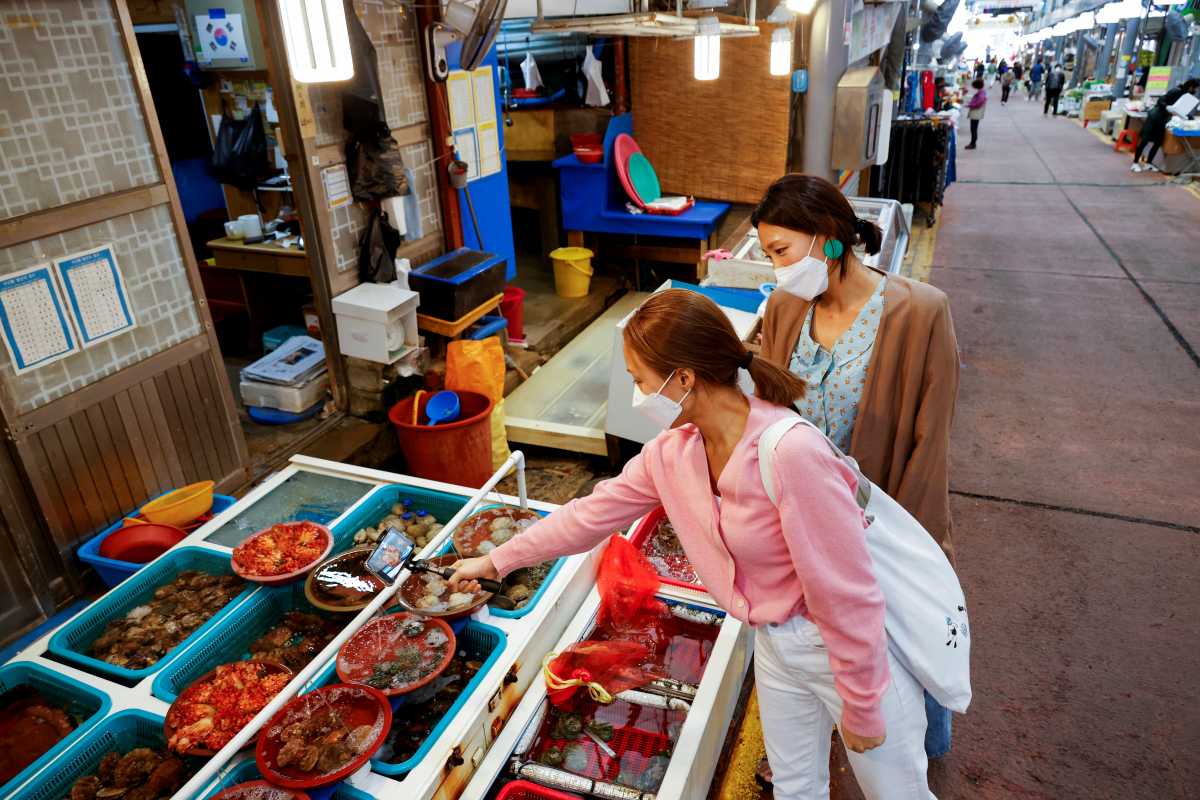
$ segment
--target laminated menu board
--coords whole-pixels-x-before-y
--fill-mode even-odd
[[[54,263],[66,297],[67,306],[78,332],[82,347],[88,347],[132,329],[136,326],[122,277],[111,244],[57,259]]]
[[[79,345],[54,279],[52,267],[47,262],[0,278],[0,329],[15,372],[21,374],[61,359],[80,350]]]

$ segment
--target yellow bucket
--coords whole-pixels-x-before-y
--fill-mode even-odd
[[[588,294],[592,273],[591,259],[594,255],[589,249],[580,247],[563,247],[552,251],[549,255],[553,262],[556,292],[562,298],[580,298]]]

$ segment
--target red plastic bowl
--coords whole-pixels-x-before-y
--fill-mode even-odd
[[[304,576],[327,558],[333,549],[334,539],[332,532],[326,527],[314,522],[295,522],[279,523],[259,531],[244,539],[234,550],[231,561],[232,570],[239,576],[247,580],[270,586],[285,584]],[[239,562],[238,553],[251,542],[269,533],[277,527],[295,527],[304,525],[317,528],[324,534],[325,544],[321,552],[309,562],[294,570],[276,575],[261,575],[245,571]]]
[[[299,790],[287,789],[273,785],[266,780],[257,780],[234,785],[217,794],[212,800],[310,800],[309,795]]]
[[[335,783],[352,774],[370,759],[383,743],[390,728],[392,713],[388,699],[380,692],[370,687],[361,685],[333,684],[296,697],[281,709],[263,728],[257,741],[255,757],[258,770],[269,783],[291,789],[310,789]],[[378,736],[363,752],[335,771],[320,775],[302,772],[291,767],[276,768],[276,759],[282,744],[278,737],[285,727],[305,720],[308,714],[326,708],[332,708],[339,713],[344,724],[352,729],[360,725],[373,725],[378,731]]]
[[[105,558],[141,564],[148,563],[184,539],[188,534],[176,527],[163,524],[146,523],[127,526],[117,530],[102,541],[99,548],[99,555]]]
[[[598,147],[581,146],[574,149],[575,154],[581,163],[590,164],[600,163],[603,159],[603,149]]]
[[[583,133],[581,134],[572,134],[570,138],[573,150],[580,162],[589,164],[600,163],[603,159],[603,139],[599,134],[591,133]]]

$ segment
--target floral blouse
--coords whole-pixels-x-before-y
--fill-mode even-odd
[[[806,394],[796,404],[797,410],[832,439],[835,444],[845,452],[849,450],[854,425],[884,307],[885,278],[880,282],[851,325],[835,343],[832,352],[824,349],[810,335],[815,304],[810,307],[790,363],[790,370],[806,382]]]

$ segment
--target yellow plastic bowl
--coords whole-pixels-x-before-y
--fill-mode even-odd
[[[174,490],[150,502],[140,509],[142,515],[150,522],[181,527],[189,523],[212,509],[215,482],[211,481],[203,481]]]

